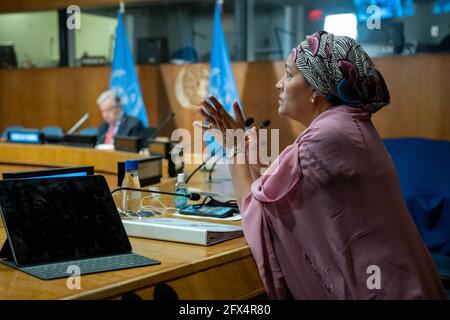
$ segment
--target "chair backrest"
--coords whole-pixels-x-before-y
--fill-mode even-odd
[[[12,130],[23,129],[24,129],[24,127],[20,125],[12,125],[14,126],[10,126],[6,128],[5,129],[2,133],[1,137],[4,139],[6,139],[8,135],[8,132]]]
[[[171,55],[171,59],[180,59],[186,61],[192,62],[196,62],[198,61],[198,57],[197,52],[194,48],[190,47],[183,47],[178,49]]]
[[[87,127],[89,128],[84,128],[79,131],[79,134],[82,135],[97,135],[98,133],[98,128],[94,127]]]
[[[146,141],[155,133],[158,128],[156,127],[147,127],[149,128],[144,128],[142,131],[142,137],[144,141]]]
[[[61,137],[61,139],[64,135],[62,128],[55,126],[49,126],[41,129],[45,136],[57,137]]]
[[[432,254],[432,258],[435,265],[440,276],[444,289],[447,290],[447,293],[450,293],[450,257],[440,254]],[[450,295],[449,298],[450,300]]]

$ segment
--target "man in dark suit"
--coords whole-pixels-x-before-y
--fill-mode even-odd
[[[142,124],[138,119],[123,113],[120,99],[112,89],[107,91],[103,92],[97,100],[98,105],[104,122],[100,126],[98,130],[97,140],[97,144],[113,144],[115,135],[141,137],[143,132],[143,128]]]

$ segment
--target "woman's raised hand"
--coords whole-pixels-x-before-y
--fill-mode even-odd
[[[211,127],[219,130],[224,133],[226,129],[245,129],[245,121],[237,100],[233,103],[233,107],[236,118],[234,118],[228,114],[221,103],[213,96],[208,97],[211,103],[209,103],[206,99],[201,101],[201,106],[199,109],[200,113],[204,119],[208,121],[211,125]]]
[[[219,130],[222,135],[222,139],[226,139],[228,129],[236,130],[241,129],[242,131],[245,130],[245,120],[241,110],[237,101],[233,102],[233,107],[236,118],[234,118],[230,115],[227,112],[221,103],[213,96],[209,96],[207,101],[206,99],[201,101],[201,106],[199,109],[200,114],[203,118],[209,122],[208,129],[214,129]]]

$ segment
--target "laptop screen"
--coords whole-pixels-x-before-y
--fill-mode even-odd
[[[100,176],[86,176],[62,178],[7,180],[0,181],[0,209],[16,263],[20,265],[27,265],[100,256],[125,253],[131,252],[131,246],[104,177]]]
[[[14,172],[4,172],[2,175],[4,179],[16,179],[39,178],[47,178],[64,177],[79,176],[94,175],[94,166],[86,166],[84,167],[75,167],[59,168],[43,170],[32,171]]]

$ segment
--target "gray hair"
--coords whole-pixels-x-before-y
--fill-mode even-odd
[[[120,98],[117,94],[115,90],[108,90],[101,93],[96,102],[99,107],[101,105],[108,100],[112,100],[113,102],[113,106],[116,108],[120,106]]]

